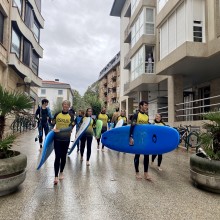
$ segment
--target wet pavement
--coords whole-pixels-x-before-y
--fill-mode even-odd
[[[158,171],[156,166],[150,166],[149,172],[154,181],[151,182],[144,180],[139,181],[135,179],[135,174],[133,164],[133,155],[121,153],[105,149],[105,152],[96,149],[96,140],[93,141],[92,153],[89,167],[86,166],[86,161],[80,161],[80,156],[75,149],[68,159],[64,172],[66,178],[58,183],[57,187],[53,185],[54,175],[53,165],[54,159],[54,152],[41,169],[37,172],[36,168],[40,159],[39,143],[33,141],[36,135],[36,131],[30,131],[18,137],[17,142],[14,149],[18,150],[27,155],[28,160],[26,181],[20,186],[18,191],[12,194],[0,198],[0,220],[17,219],[55,220],[60,219],[104,220],[135,219],[201,219],[220,219],[220,195],[211,193],[195,188],[190,181],[189,172],[189,159],[190,153],[185,152],[185,150],[179,149],[164,155],[162,165],[163,171]],[[140,172],[143,173],[143,157],[141,157],[140,164]]]

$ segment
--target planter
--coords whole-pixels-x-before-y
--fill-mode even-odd
[[[14,152],[16,153],[16,156],[8,158],[2,159],[0,159],[0,196],[2,196],[10,193],[16,190],[21,183],[25,180],[26,174],[25,167],[26,169],[27,163],[27,159],[26,155],[22,154],[18,152]]]
[[[199,153],[191,155],[190,160],[190,175],[194,185],[206,190],[217,193],[220,193],[220,161],[213,160],[209,160],[203,157],[203,154]]]

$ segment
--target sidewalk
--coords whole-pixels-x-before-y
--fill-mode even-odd
[[[54,157],[54,153],[39,171],[36,170],[40,157],[39,148],[39,143],[33,142],[37,131],[30,131],[21,135],[18,140],[14,149],[18,150],[27,155],[28,159],[27,174],[26,180],[20,187],[18,191],[8,196],[0,197],[0,220],[18,219],[54,220],[60,219],[67,220],[71,219],[94,220],[115,220],[124,219],[128,220],[133,219],[143,220],[174,219],[208,219],[210,220],[219,219],[220,213],[220,195],[211,193],[197,189],[192,185],[189,175],[189,153],[182,149],[176,150],[170,153],[164,155],[162,163],[163,172],[159,172],[155,167],[150,166],[149,172],[153,179],[153,183],[145,180],[137,181],[135,175],[133,164],[133,155],[120,153],[105,149],[105,152],[96,149],[96,142],[94,139],[93,143],[90,167],[86,167],[86,161],[80,162],[80,158],[75,149],[69,158],[68,156],[66,167],[64,171],[65,179],[56,186],[53,185],[54,175],[53,167]],[[143,157],[141,157],[140,164],[140,170],[143,174]]]

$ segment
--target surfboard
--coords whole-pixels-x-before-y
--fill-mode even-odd
[[[132,146],[129,145],[129,139],[130,125],[124,126],[110,130],[102,134],[101,142],[107,147],[114,150],[127,153],[136,154],[161,154],[169,152],[173,150],[178,146],[179,142],[179,136],[178,132],[174,129],[170,127],[166,126],[150,125],[136,125],[134,128],[133,137],[134,141],[134,145]]]
[[[121,118],[117,123],[115,127],[115,128],[123,126],[124,122],[123,118],[122,120]]]
[[[74,149],[75,147],[78,143],[80,139],[90,124],[91,120],[90,116],[89,118],[88,116],[83,122],[80,127],[77,133],[76,132],[76,137],[73,143],[72,144],[72,145],[69,151],[68,150],[68,155],[70,155]]]
[[[100,138],[101,137],[101,133],[103,122],[102,121],[98,119],[96,122],[96,138]]]
[[[43,164],[44,164],[52,152],[54,148],[54,135],[55,135],[54,131],[50,131],[47,135],[44,142],[43,147],[41,159],[39,164],[37,168],[37,170],[39,170]]]

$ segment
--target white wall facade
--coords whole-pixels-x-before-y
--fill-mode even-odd
[[[58,101],[69,100],[71,103],[72,106],[73,97],[69,90],[71,89],[53,88],[39,88],[38,91],[38,96],[40,99],[38,100],[42,100],[42,98],[45,98],[49,100],[49,106],[52,111],[54,107],[54,106],[57,102]],[[62,90],[63,92],[63,94],[60,94],[59,90]],[[39,104],[41,104],[40,102]]]
[[[206,43],[205,34],[205,0],[186,0],[178,6],[163,24],[160,28],[160,60],[165,57],[178,47],[187,41],[195,42],[199,42]]]

